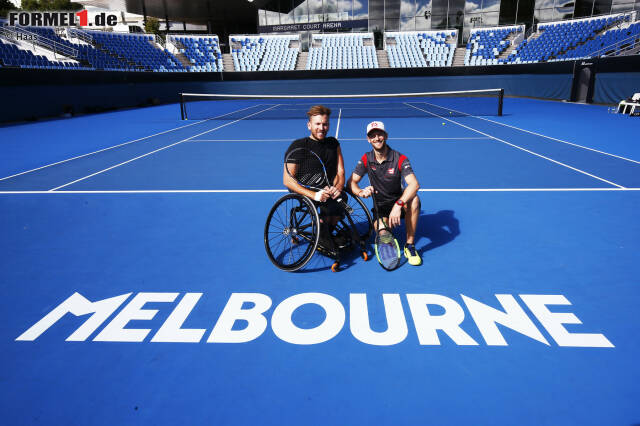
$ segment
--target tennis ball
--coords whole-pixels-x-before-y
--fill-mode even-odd
[[[445,124],[443,121],[442,125],[444,126]]]

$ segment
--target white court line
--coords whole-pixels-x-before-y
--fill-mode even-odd
[[[204,142],[282,142],[286,141],[291,142],[298,138],[290,138],[288,139],[196,139],[188,141],[189,143]]]
[[[0,178],[1,181],[33,172],[46,168],[92,155],[140,141],[167,133],[203,123],[204,122],[220,118],[230,114],[239,112],[254,107],[252,106],[228,113],[212,118],[199,121],[186,125],[167,130],[162,132],[140,138],[92,152],[67,159],[36,168],[25,171],[12,175],[6,177]]]
[[[196,139],[188,141],[189,143],[204,142],[290,142],[298,138],[289,138],[287,139]],[[488,137],[417,137],[413,138],[409,137],[390,137],[388,141],[399,140],[489,140],[494,138]],[[341,138],[340,141],[366,141],[366,138]]]
[[[407,104],[412,107],[450,122],[478,133],[492,138],[493,139],[518,149],[528,153],[565,167],[598,180],[602,181],[609,184],[620,188],[624,188],[624,186],[615,183],[602,178],[553,159],[542,155],[509,142],[490,135],[470,127],[447,118],[417,107]]]
[[[417,137],[413,138],[411,137],[389,137],[388,139],[389,141],[398,140],[481,140],[494,139],[491,137]],[[361,140],[366,141],[366,138],[342,138],[341,141],[359,141]]]
[[[337,124],[335,136],[336,139],[338,139],[340,126],[341,118],[342,108],[339,109],[339,114]]]
[[[269,110],[275,107],[276,105],[268,108],[233,121],[219,126],[215,128],[206,131],[193,136],[163,147],[150,152],[120,163],[92,174],[73,181],[59,186],[55,188],[50,189],[49,191],[55,191],[59,189],[73,184],[89,178],[129,163],[166,149],[187,141],[191,139],[202,135],[219,129],[238,122],[242,120]]]
[[[640,161],[638,161],[624,157],[616,155],[603,151],[598,150],[577,144],[531,131],[514,126],[492,120],[482,117],[468,114],[454,109],[446,108],[433,104],[428,103],[429,105],[437,107],[443,109],[454,111],[475,118],[487,121],[524,132],[566,144],[601,154],[613,157],[638,164],[640,164]]]
[[[240,189],[224,190],[206,189],[204,190],[81,190],[51,191],[0,191],[0,195],[64,194],[157,194],[208,193],[285,193],[289,190],[281,189],[258,189],[246,190]],[[607,188],[425,188],[419,189],[419,192],[603,192],[616,191],[620,192],[635,191],[640,191],[640,188],[613,188],[609,187]]]

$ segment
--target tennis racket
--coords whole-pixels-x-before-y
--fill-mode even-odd
[[[285,169],[289,175],[301,185],[309,189],[313,189],[318,191],[323,190],[327,186],[331,186],[328,179],[325,166],[319,156],[312,151],[306,148],[296,148],[289,152],[285,159]],[[349,214],[353,213],[353,209],[339,196],[336,200]],[[295,163],[295,171],[293,175],[288,166]]]
[[[383,218],[381,218],[378,212],[378,207],[374,193],[372,193],[372,198],[374,206],[375,216],[376,235],[374,247],[376,256],[377,259],[382,268],[388,271],[394,270],[399,264],[401,259],[401,252],[398,242],[393,233],[392,229],[389,228]],[[383,227],[380,227],[380,223],[382,223]]]

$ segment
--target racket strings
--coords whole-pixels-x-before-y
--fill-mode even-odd
[[[386,244],[392,244],[392,243],[394,239],[393,235],[390,232],[382,230],[384,231],[380,231],[378,235],[378,239],[379,243]]]
[[[323,166],[319,159],[316,156],[305,150],[294,150],[289,156],[286,161],[289,164],[295,164],[295,175],[293,177],[304,185],[313,186],[326,186],[324,171]]]
[[[307,173],[300,173],[300,177],[298,178],[303,184],[312,186],[316,186],[322,183],[323,183],[323,177],[322,173],[314,173],[311,172]]]

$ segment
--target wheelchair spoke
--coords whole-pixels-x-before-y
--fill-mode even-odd
[[[313,236],[315,235],[311,234],[298,232],[297,236],[301,237],[305,240],[310,243],[313,242]]]
[[[286,194],[271,209],[265,225],[264,236],[265,248],[272,263],[281,269],[291,271],[297,270],[304,266],[311,258],[315,252],[318,238],[318,217],[313,205],[308,199],[297,194]]]
[[[308,223],[308,224],[297,226],[298,232],[305,231],[309,229],[310,227],[313,228],[313,223]]]
[[[276,216],[277,216],[278,223],[283,226],[287,226],[285,224],[286,222],[284,218],[282,216],[282,212],[281,214],[280,210],[276,210],[274,217],[275,220]]]

